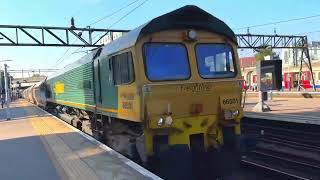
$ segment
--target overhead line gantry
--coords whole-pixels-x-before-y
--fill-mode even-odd
[[[7,25],[0,25],[0,36],[2,39],[0,42],[0,46],[53,46],[60,47],[58,46],[69,47],[97,47],[102,46],[98,44],[99,41],[105,34],[117,32],[128,32],[128,30],[106,29],[99,29],[87,27],[88,28],[64,27],[36,26]],[[98,40],[94,41],[93,38],[99,36],[99,33],[104,33]],[[73,38],[80,41],[73,41],[69,39]],[[23,40],[20,36],[24,36]]]
[[[306,64],[311,74],[313,90],[316,91],[314,77],[311,60],[308,47],[308,41],[307,36],[302,36],[280,35],[265,35],[253,34],[247,33],[249,34],[237,34],[238,47],[242,49],[255,49],[253,50],[265,48],[276,49],[293,49],[294,65],[299,66],[298,90],[299,92],[301,89],[301,82],[302,70],[303,64]],[[300,50],[301,54],[298,54],[298,50]]]
[[[87,27],[88,28],[64,27],[36,26],[6,25],[0,25],[0,46],[44,46],[67,47],[98,47],[103,46],[98,43],[105,35],[109,34],[111,35],[116,32],[128,32],[128,30],[116,29],[99,29]],[[295,54],[294,57],[296,62],[298,62],[297,51],[301,49],[300,66],[298,85],[298,91],[301,87],[301,76],[303,63],[307,65],[311,73],[313,88],[315,90],[314,78],[311,61],[309,53],[307,36],[276,35],[269,35],[253,34],[247,33],[249,34],[238,34],[236,35],[239,48],[244,49],[260,49],[266,47],[273,49],[279,48],[282,49],[293,49]],[[19,38],[23,35],[25,36],[23,39]],[[79,41],[71,41],[71,38]],[[98,39],[94,41],[95,37],[99,37]]]

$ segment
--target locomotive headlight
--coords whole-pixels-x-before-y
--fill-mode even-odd
[[[197,38],[197,34],[195,30],[188,30],[187,35],[190,40],[196,40]]]
[[[160,117],[162,118],[159,118],[157,125],[158,123],[158,126],[163,126],[165,122],[164,118]]]
[[[237,117],[240,113],[240,111],[236,109],[232,110],[225,110],[224,113],[224,118],[227,119],[233,119]]]
[[[234,116],[232,117],[236,117],[240,114],[239,110],[233,110],[232,115]]]

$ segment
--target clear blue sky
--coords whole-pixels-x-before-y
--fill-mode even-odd
[[[188,4],[196,5],[204,9],[224,21],[234,29],[242,27],[276,21],[315,15],[320,14],[319,8],[320,4],[320,0],[271,0],[265,1],[243,0],[150,0],[112,28],[131,29],[138,26],[155,17]],[[0,24],[27,25],[62,26],[69,26],[70,17],[74,16],[77,27],[83,27],[129,3],[135,0],[2,0],[0,7]],[[11,69],[53,68],[59,58],[63,55],[67,48],[43,47],[0,47],[0,59],[13,59],[14,61],[9,63]],[[320,30],[320,17],[305,20],[267,26],[251,29],[251,33],[273,33],[273,28],[277,29],[278,34],[294,34],[313,31]],[[94,25],[95,28],[107,28],[121,17],[144,0],[141,0],[111,17],[104,20]],[[68,55],[77,48],[73,48],[67,53],[66,58],[55,68],[60,68],[84,55],[84,53],[80,53]],[[320,40],[320,33],[308,34],[310,40]],[[246,32],[245,28],[244,30],[235,30],[236,33]]]

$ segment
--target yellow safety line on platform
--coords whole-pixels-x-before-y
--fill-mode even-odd
[[[35,108],[27,108],[28,114],[38,115],[38,117],[30,118],[28,120],[33,127],[34,131],[39,134],[42,141],[48,153],[49,158],[51,159],[62,179],[73,179],[77,180],[94,179],[126,179],[130,180],[151,179],[161,179],[111,149],[71,126],[44,111],[36,111]],[[33,105],[25,101],[20,101],[21,104]]]
[[[40,117],[31,119],[32,125],[36,132],[43,137],[49,146],[53,153],[59,164],[62,168],[69,179],[80,180],[91,180],[100,179],[95,173],[85,162],[81,160],[79,156],[75,153],[70,148],[58,135],[60,133],[72,133],[73,131],[69,128],[64,127],[64,129],[61,125],[56,126],[49,122],[56,121],[51,117]],[[50,123],[50,127],[48,124],[46,123]]]

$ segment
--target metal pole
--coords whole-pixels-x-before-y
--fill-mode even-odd
[[[298,85],[298,91],[302,90],[301,89],[301,83],[302,69],[302,64],[304,51],[304,47],[301,51],[300,67],[299,70]]]
[[[4,72],[5,88],[5,98],[7,109],[6,107],[7,120],[10,120],[10,99],[9,90],[8,75],[7,68],[7,64],[4,64]]]
[[[290,63],[288,59],[288,70],[287,74],[288,86],[288,90],[291,91],[291,81],[290,68]]]
[[[311,72],[312,83],[313,91],[317,91],[316,90],[315,84],[313,71],[311,61],[308,46],[305,51],[305,55],[307,58],[309,66],[310,74]]]

